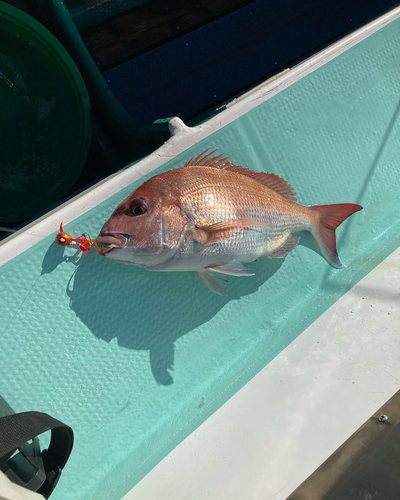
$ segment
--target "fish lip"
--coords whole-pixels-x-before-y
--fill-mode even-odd
[[[126,245],[128,240],[125,235],[119,233],[115,234],[111,233],[101,233],[96,239],[97,244],[101,245],[101,251],[102,255],[106,255],[112,251],[116,248],[124,248]]]

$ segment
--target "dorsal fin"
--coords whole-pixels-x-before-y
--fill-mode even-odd
[[[296,202],[297,198],[293,188],[284,180],[280,177],[274,174],[262,172],[255,172],[239,165],[235,165],[231,162],[222,154],[212,157],[212,156],[217,150],[212,151],[208,154],[208,149],[194,159],[192,158],[184,164],[185,167],[194,166],[202,166],[216,168],[231,171],[251,178],[269,187],[279,194],[287,198],[288,200]]]
[[[234,166],[232,162],[228,161],[226,157],[224,159],[222,154],[212,157],[213,154],[218,151],[217,149],[212,151],[208,153],[209,149],[208,149],[202,153],[195,158],[192,158],[185,163],[184,167],[193,166],[203,166],[217,168],[222,168],[226,166]]]

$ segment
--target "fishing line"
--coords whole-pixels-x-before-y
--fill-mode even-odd
[[[3,331],[0,336],[0,340],[6,332],[9,327],[24,304],[29,295],[38,281],[42,275],[41,273],[36,279],[30,288],[28,292],[18,308],[17,309]]]
[[[97,244],[96,238],[92,239],[88,239],[84,234],[73,239],[68,233],[63,232],[62,222],[60,225],[60,231],[55,238],[56,242],[63,246],[68,246],[72,244],[77,246],[78,254],[79,251],[86,252],[90,250],[92,245],[98,253],[101,254],[101,250]],[[4,329],[0,336],[1,339],[21,309],[40,278],[43,274],[41,273],[36,279],[28,291],[28,292]],[[0,226],[0,231],[15,233],[17,230]],[[76,268],[68,282],[67,289],[69,289],[71,282],[75,275],[77,270]],[[40,235],[34,235],[38,237]]]

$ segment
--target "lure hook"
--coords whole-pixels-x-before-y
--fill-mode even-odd
[[[90,251],[91,245],[93,245],[97,252],[102,255],[101,249],[99,247],[95,239],[89,239],[84,235],[78,236],[77,238],[73,238],[67,233],[63,229],[63,221],[60,224],[60,229],[59,233],[55,236],[55,241],[62,246],[68,246],[72,244],[77,245],[82,252],[86,252]]]

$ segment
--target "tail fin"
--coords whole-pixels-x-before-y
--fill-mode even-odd
[[[335,231],[338,226],[351,215],[356,212],[362,210],[362,206],[355,204],[349,203],[347,204],[340,204],[316,206],[309,207],[310,209],[318,214],[318,219],[312,232],[314,237],[318,243],[323,254],[329,263],[336,268],[341,268],[345,267],[339,258],[336,246],[336,236]]]

